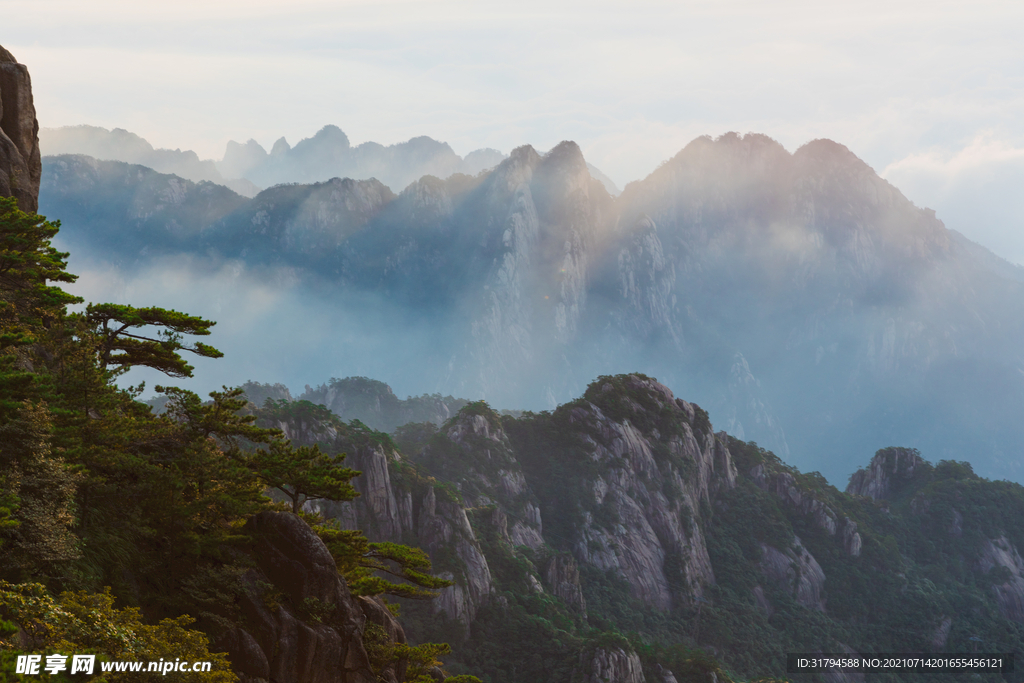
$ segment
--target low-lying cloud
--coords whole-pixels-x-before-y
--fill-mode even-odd
[[[90,302],[106,302],[170,308],[217,321],[210,336],[201,340],[226,352],[225,358],[212,360],[184,354],[195,367],[193,379],[176,380],[147,369],[133,369],[118,382],[124,386],[146,381],[148,397],[156,384],[180,385],[203,395],[224,385],[237,386],[248,380],[284,383],[298,396],[306,384],[315,386],[332,377],[366,376],[389,383],[399,396],[437,392],[442,367],[423,367],[436,353],[438,338],[446,332],[431,321],[419,321],[375,295],[346,292],[343,298],[328,286],[317,287],[301,281],[289,268],[254,268],[237,261],[216,261],[184,255],[154,259],[140,272],[119,269],[80,251],[72,255],[69,270],[79,275],[79,282],[67,288]]]
[[[977,136],[961,148],[953,150],[943,149],[911,154],[889,165],[882,174],[916,204],[934,209],[947,226],[960,232],[1011,262],[1024,265],[1024,183],[1024,143],[999,138],[990,133]]]

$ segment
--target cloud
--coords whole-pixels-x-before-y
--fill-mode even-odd
[[[419,321],[378,297],[348,293],[342,303],[332,288],[319,289],[300,279],[288,268],[253,268],[236,261],[215,261],[189,256],[166,257],[146,263],[145,273],[119,269],[78,249],[70,259],[69,270],[79,275],[79,282],[67,288],[89,301],[170,308],[216,321],[211,335],[201,340],[227,353],[223,359],[205,359],[183,354],[195,368],[194,379],[176,380],[147,369],[134,369],[118,382],[124,386],[146,381],[148,396],[156,384],[186,387],[203,395],[224,385],[237,386],[248,380],[286,384],[297,397],[306,384],[317,385],[333,377],[367,376],[389,383],[399,396],[432,393],[438,389],[429,359],[436,353],[437,340],[450,332],[433,321]]]
[[[791,150],[816,137],[837,139],[878,169],[934,148],[949,149],[988,130],[1013,132],[1024,114],[1024,57],[1019,37],[1024,28],[1024,4],[1003,2],[957,3],[872,0],[852,6],[791,0],[767,3],[745,2],[473,2],[184,1],[173,5],[118,1],[8,0],[5,46],[32,69],[41,126],[88,124],[131,129],[160,147],[195,149],[203,158],[221,158],[226,141],[254,138],[268,148],[282,134],[293,143],[334,122],[356,143],[371,140],[390,145],[421,134],[449,143],[459,155],[484,146],[507,151],[524,143],[546,150],[565,138],[578,141],[591,161],[621,186],[646,175],[697,135],[734,131],[767,133]]]
[[[1010,261],[1024,265],[1024,194],[1020,190],[1024,185],[1024,140],[1007,140],[989,131],[975,137],[958,149],[934,149],[910,154],[886,167],[882,174],[915,203],[934,209],[947,226],[960,232]]]

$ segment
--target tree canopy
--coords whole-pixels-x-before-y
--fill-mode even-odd
[[[66,271],[68,255],[51,247],[60,223],[19,211],[12,199],[0,198],[0,668],[23,647],[27,636],[33,647],[86,649],[108,658],[154,659],[166,655],[216,660],[216,670],[189,680],[234,681],[223,657],[208,654],[208,635],[237,627],[244,620],[236,605],[253,540],[247,536],[245,522],[258,512],[283,508],[266,493],[275,489],[288,498],[290,511],[299,512],[307,500],[347,501],[357,494],[350,481],[359,473],[344,466],[344,456],[328,456],[316,446],[294,446],[279,429],[259,427],[240,388],[211,392],[208,401],[181,387],[156,387],[169,398],[164,414],[155,415],[137,399],[143,386],[121,389],[113,382],[131,367],[149,367],[175,378],[191,377],[194,368],[181,356],[184,352],[212,359],[222,356],[214,347],[185,337],[210,335],[215,322],[172,310],[116,304],[90,304],[80,313],[67,308],[83,301],[58,287],[77,278]],[[365,580],[356,594],[408,593],[448,584],[430,576],[425,554],[405,546],[372,544],[359,531],[332,536],[333,552],[354,562],[349,576]],[[370,579],[375,572],[388,572],[410,588]],[[402,656],[434,662],[428,651],[409,647]],[[131,607],[114,609],[114,598]]]

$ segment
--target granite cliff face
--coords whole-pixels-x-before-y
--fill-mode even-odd
[[[736,476],[728,451],[717,440],[701,409],[674,397],[665,386],[645,378],[630,376],[597,383],[564,415],[589,455],[594,474],[577,484],[588,493],[582,523],[573,535],[573,552],[579,561],[603,571],[614,570],[630,583],[634,596],[657,609],[668,611],[676,601],[685,604],[702,597],[705,586],[715,582],[700,523],[700,511],[720,487],[729,487]],[[644,418],[659,414],[660,424],[643,430]]]
[[[647,683],[640,660],[635,652],[625,650],[621,648],[597,648],[591,652],[581,653],[579,663],[579,682],[584,683]]]
[[[27,212],[37,211],[42,166],[38,141],[38,129],[31,87],[31,81],[27,67],[18,63],[12,54],[0,46],[0,196],[10,196],[16,198],[20,209]]]

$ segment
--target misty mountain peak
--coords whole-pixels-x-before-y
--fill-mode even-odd
[[[586,163],[579,145],[573,141],[562,141],[548,152],[544,158],[547,163],[555,164],[567,168],[573,168],[577,169],[586,167]]]
[[[270,154],[273,157],[277,157],[285,155],[291,150],[291,146],[283,136],[277,140],[272,147]]]
[[[412,200],[413,210],[421,220],[427,218],[438,220],[450,218],[453,212],[452,200],[446,182],[434,176],[427,175],[412,183],[401,192],[400,196]]]
[[[706,163],[731,166],[737,170],[744,167],[762,168],[766,165],[778,166],[791,156],[780,143],[765,134],[750,133],[743,135],[733,132],[729,132],[714,139],[709,136],[701,136],[692,141],[665,165],[671,167],[692,162],[699,159]]]
[[[465,172],[470,175],[476,175],[482,171],[494,168],[508,157],[505,154],[493,148],[482,148],[470,152],[464,158]]]
[[[503,186],[505,191],[512,192],[518,187],[529,183],[532,177],[534,168],[539,164],[541,158],[531,145],[524,145],[513,149],[509,157],[499,164],[491,176],[493,187]]]
[[[312,138],[302,140],[296,145],[296,149],[302,145],[307,144],[311,141],[315,141],[320,144],[329,144],[337,147],[346,149],[350,147],[350,143],[346,134],[337,126],[332,124],[328,124],[318,131]]]
[[[592,179],[580,147],[574,141],[562,141],[545,155],[535,171],[538,190],[535,194],[542,205],[549,197],[567,198],[577,191],[588,197]]]
[[[798,148],[793,157],[805,164],[816,164],[821,168],[834,168],[838,167],[847,168],[863,173],[875,173],[871,168],[844,145],[825,138],[819,138],[811,141]]]
[[[223,160],[217,164],[218,168],[226,178],[241,178],[251,169],[266,160],[268,153],[255,139],[249,139],[244,145],[232,140],[227,143]]]
[[[424,161],[436,155],[443,153],[454,155],[454,152],[447,143],[438,141],[428,136],[417,136],[404,143],[400,143],[395,147],[405,147],[414,159],[421,157],[420,161]]]

